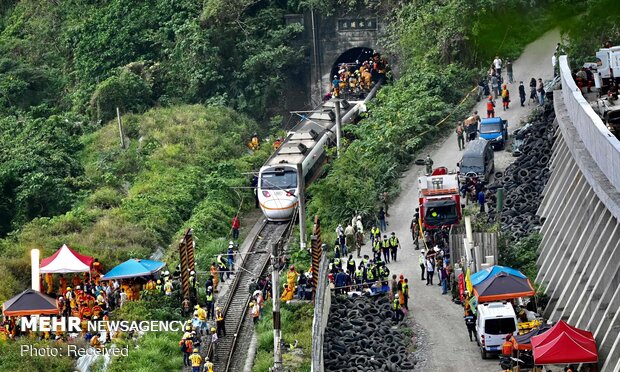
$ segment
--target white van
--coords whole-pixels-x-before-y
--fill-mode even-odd
[[[496,354],[501,353],[503,344],[508,334],[517,335],[518,331],[516,314],[511,304],[506,302],[491,302],[477,305],[477,321],[476,325],[477,341],[480,347],[482,359],[486,359],[488,354]]]

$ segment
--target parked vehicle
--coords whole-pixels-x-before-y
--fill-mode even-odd
[[[488,182],[491,174],[494,170],[494,152],[491,144],[489,141],[482,139],[478,139],[469,142],[464,151],[462,159],[457,165],[459,168],[459,181],[464,182],[467,177],[476,177],[482,182]]]
[[[500,117],[496,117],[494,118],[490,118],[482,119],[480,125],[480,138],[487,140],[490,142],[494,149],[504,149],[506,142],[508,139],[508,122]]]
[[[419,202],[419,210],[420,216],[424,230],[426,231],[459,224],[462,214],[460,199],[458,176],[454,173],[448,173],[447,168],[443,167],[439,167],[434,170],[430,176],[422,176],[418,178]]]
[[[482,359],[486,359],[489,354],[500,354],[502,347],[507,335],[518,335],[517,317],[511,304],[504,302],[491,302],[487,303],[478,304],[477,309],[477,319],[476,328],[477,342],[480,348],[481,355]]]

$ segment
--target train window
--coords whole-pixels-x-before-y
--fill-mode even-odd
[[[268,190],[282,190],[289,189],[297,187],[297,173],[293,170],[285,170],[287,171],[271,172],[263,172],[261,180],[261,188]]]

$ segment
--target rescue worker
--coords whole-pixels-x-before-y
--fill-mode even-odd
[[[164,291],[166,296],[171,296],[173,291],[173,285],[171,280],[168,280],[164,285]]]
[[[502,97],[503,110],[505,111],[505,110],[509,109],[510,95],[509,91],[506,84],[504,84],[503,87],[501,95]]]
[[[228,270],[227,259],[227,258],[222,255],[218,255],[217,260],[218,265],[218,269],[220,273],[220,279],[224,284],[224,273],[226,274],[226,278],[229,279],[230,277],[230,271]]]
[[[68,280],[62,275],[64,274],[60,274],[59,281],[60,290],[59,293],[64,294],[66,291],[68,284]]]
[[[210,268],[210,272],[213,279],[213,283],[214,293],[217,293],[218,291],[219,277],[218,273],[218,269],[215,262],[213,262]]]
[[[231,223],[232,233],[232,238],[233,240],[237,240],[239,236],[240,221],[239,220],[238,215],[235,215],[232,219]]]
[[[157,292],[162,293],[163,293],[163,288],[162,284],[161,279],[158,279],[156,283],[156,284],[155,288]]]
[[[511,334],[510,334],[506,336],[506,341],[503,343],[502,348],[502,355],[509,357],[511,357],[512,356],[513,346],[511,341],[510,340],[512,336]]]
[[[427,157],[424,162],[424,163],[426,167],[426,172],[428,175],[432,174],[433,169],[433,165],[434,163],[429,154]]]
[[[206,304],[207,318],[212,320],[214,315],[214,297],[211,286],[209,286],[208,288],[207,286],[206,300]]]
[[[222,307],[217,307],[216,310],[216,321],[217,333],[218,337],[225,337],[226,335],[225,324],[223,312],[221,308]]]
[[[355,271],[354,274],[355,283],[359,285],[363,284],[364,280],[364,267],[361,263]]]
[[[52,295],[54,291],[53,284],[53,278],[51,273],[47,273],[45,274],[45,278],[46,288],[47,288],[46,292],[48,295]]]
[[[289,289],[294,292],[299,274],[297,272],[294,265],[291,265],[289,270],[287,274],[287,281]]]
[[[90,346],[96,349],[102,350],[102,345],[100,341],[100,334],[98,333],[91,338],[90,342]]]
[[[198,313],[197,314],[198,318],[200,321],[200,329],[198,330],[202,335],[203,331],[206,335],[208,327],[207,320],[207,312],[203,308],[198,305],[196,305],[197,309],[196,309]]]
[[[402,311],[399,300],[400,299],[396,298],[392,301],[392,320],[398,322],[403,319],[404,319],[404,314]]]
[[[461,122],[458,122],[455,132],[456,133],[459,150],[459,151],[463,150],[465,146],[465,142],[464,129]]]
[[[494,112],[495,104],[491,95],[489,95],[488,100],[486,104],[487,110],[487,118],[494,118],[495,110]]]
[[[383,237],[383,241],[381,242],[381,246],[383,254],[384,261],[387,263],[390,263],[390,246],[391,248],[390,242],[386,234]]]
[[[280,298],[281,301],[287,302],[292,300],[294,295],[294,291],[290,289],[289,285],[287,284],[285,284],[283,293]]]
[[[402,306],[407,310],[408,310],[409,290],[408,278],[405,278],[401,285],[402,297]]]
[[[373,259],[376,260],[380,258],[381,254],[381,250],[382,246],[381,242],[380,237],[374,241],[372,248],[373,255]]]
[[[254,303],[255,302],[250,302],[249,306],[251,307],[250,313],[253,319],[253,324],[255,324],[258,322],[260,314],[260,307],[259,305]]]
[[[248,144],[248,148],[249,148],[254,151],[258,150],[260,147],[260,140],[257,133],[254,133],[249,143]]]
[[[395,232],[392,232],[389,241],[391,253],[391,258],[394,262],[395,261],[397,260],[397,252],[400,247],[399,239],[395,236]]]
[[[185,354],[183,356],[184,366],[191,366],[190,355],[192,355],[193,351],[193,342],[191,339],[191,334],[187,336],[189,337],[184,337],[180,342],[179,346],[181,347],[181,351]]]
[[[204,368],[204,372],[214,372],[214,364],[207,358],[206,360],[205,358]]]

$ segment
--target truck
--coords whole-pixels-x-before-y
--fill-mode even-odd
[[[460,200],[459,185],[458,175],[453,172],[448,172],[447,167],[440,167],[433,170],[432,175],[422,176],[418,178],[419,201],[419,210],[422,226],[424,230],[432,230],[459,224],[462,217],[462,212]]]
[[[491,354],[497,354],[501,353],[503,344],[507,335],[518,335],[518,331],[517,318],[513,306],[505,301],[501,302],[493,302],[478,304],[476,308],[477,311],[476,330],[477,343],[480,348],[481,358],[485,359]]]
[[[606,94],[612,82],[615,78],[616,83],[620,83],[620,46],[614,46],[610,48],[602,48],[597,51],[596,54],[597,61],[596,62],[597,67],[594,75],[595,87],[600,89],[601,94]]]
[[[508,139],[508,122],[500,117],[490,118],[482,119],[480,125],[480,138],[484,139],[490,142],[494,150],[504,149],[506,143]]]

